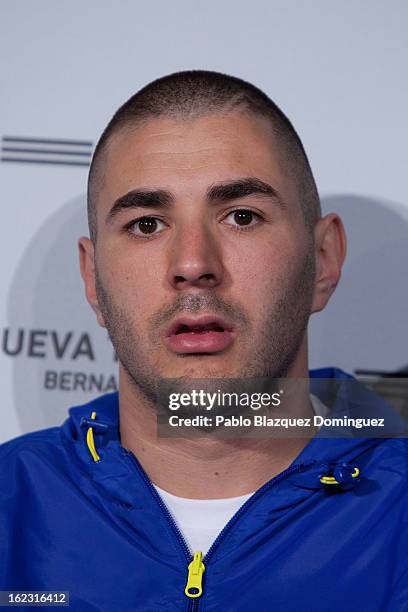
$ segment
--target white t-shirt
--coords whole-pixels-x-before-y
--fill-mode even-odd
[[[154,485],[174,519],[186,542],[189,545],[191,552],[200,551],[205,555],[218,534],[236,512],[253,493],[231,498],[217,499],[194,499],[178,497]]]
[[[244,503],[252,496],[254,492],[232,498],[214,499],[193,499],[176,496],[154,485],[169,510],[191,551],[201,551],[205,555],[221,530]],[[312,406],[316,415],[327,416],[328,409],[316,396],[310,395]]]

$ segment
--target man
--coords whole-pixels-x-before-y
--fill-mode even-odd
[[[88,206],[90,237],[79,241],[81,271],[87,296],[100,325],[107,328],[119,358],[119,392],[73,409],[63,427],[29,434],[2,446],[1,455],[1,542],[0,586],[4,590],[69,590],[72,610],[341,611],[408,610],[406,512],[407,440],[325,436],[314,427],[309,436],[243,436],[242,431],[229,438],[200,430],[200,436],[166,436],[157,434],[158,396],[162,383],[171,378],[177,391],[187,389],[190,380],[224,381],[254,379],[308,379],[307,325],[310,314],[324,309],[338,283],[345,254],[345,236],[340,218],[334,213],[322,217],[314,179],[299,137],[286,117],[266,95],[247,82],[214,72],[194,71],[169,75],[146,86],[117,111],[96,147],[89,175]],[[334,380],[354,381],[337,370],[323,370],[316,375],[330,379],[311,396],[303,384],[294,388],[290,411],[308,422],[315,413],[326,415]],[[382,410],[381,401],[360,388],[350,397],[337,392],[334,405],[366,411]]]

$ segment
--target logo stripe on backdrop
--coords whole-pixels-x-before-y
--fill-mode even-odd
[[[65,139],[55,139],[9,136],[2,137],[2,151],[1,162],[30,163],[57,165],[80,166],[89,166],[91,160],[93,145],[92,141],[75,140]]]

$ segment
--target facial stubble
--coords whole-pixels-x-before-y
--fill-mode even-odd
[[[204,291],[200,294],[178,294],[173,303],[165,306],[151,316],[147,322],[149,333],[149,347],[143,348],[146,343],[136,326],[131,313],[124,307],[104,284],[97,265],[95,272],[96,289],[99,306],[108,332],[120,362],[130,381],[153,407],[157,408],[157,399],[167,380],[147,352],[152,354],[160,348],[164,326],[178,314],[188,312],[209,312],[223,316],[237,325],[239,329],[245,331],[247,356],[234,371],[223,372],[217,367],[194,376],[196,378],[232,379],[263,378],[285,378],[298,352],[305,334],[311,310],[315,273],[314,249],[311,242],[302,265],[293,274],[287,273],[274,285],[280,288],[280,296],[265,306],[264,324],[259,338],[255,337],[250,318],[241,304],[226,300],[218,295],[215,290]],[[186,375],[179,379],[179,390],[184,392],[188,369]],[[177,381],[172,380],[172,384],[177,386]]]

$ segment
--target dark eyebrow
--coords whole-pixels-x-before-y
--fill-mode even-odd
[[[284,209],[287,207],[277,190],[267,183],[255,177],[244,178],[213,185],[207,190],[207,197],[209,201],[222,201],[224,202],[241,198],[254,194],[273,198]]]
[[[163,190],[138,190],[132,190],[127,193],[116,200],[109,212],[107,217],[107,221],[111,220],[119,213],[123,210],[135,208],[167,208],[173,203],[174,199],[171,193]]]
[[[281,208],[285,209],[286,205],[275,188],[267,183],[255,177],[247,177],[212,185],[208,189],[206,195],[208,202],[225,202],[242,198],[255,194],[272,198],[278,203]],[[136,208],[167,208],[174,204],[174,197],[170,192],[163,190],[136,189],[130,191],[116,200],[109,212],[107,218],[108,223],[118,214],[124,210]]]

